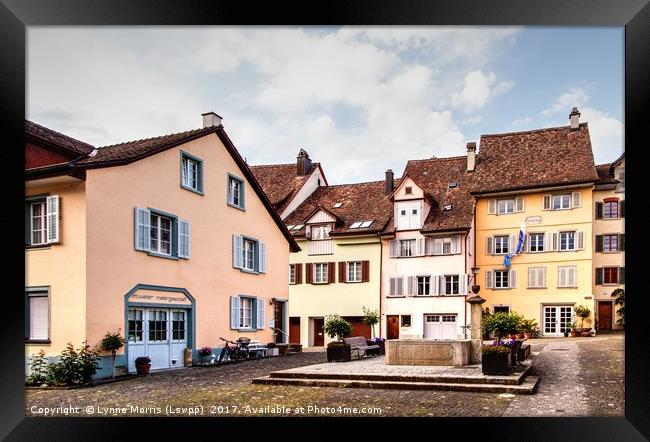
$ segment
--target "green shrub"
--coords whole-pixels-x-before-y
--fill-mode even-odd
[[[584,328],[584,320],[590,316],[591,312],[589,308],[585,306],[580,305],[576,307],[575,308],[575,312],[577,316],[581,318],[581,328]]]
[[[105,336],[102,340],[100,344],[100,348],[104,351],[110,352],[112,357],[112,378],[115,378],[115,370],[116,352],[124,346],[125,340],[122,336],[119,329],[116,333],[107,332]]]
[[[25,382],[29,385],[39,385],[45,383],[46,381],[48,369],[48,363],[43,350],[41,350],[36,354],[31,356],[30,361],[30,374]]]
[[[618,288],[612,292],[611,296],[615,298],[615,304],[621,306],[616,312],[621,316],[616,322],[624,327],[625,323],[625,293],[624,289]]]
[[[536,332],[537,331],[537,327],[538,325],[535,319],[523,319],[521,322],[520,327],[522,332],[531,333],[531,334]]]
[[[372,310],[363,306],[362,310],[364,314],[363,318],[363,322],[371,326],[372,336],[369,338],[374,338],[375,332],[374,333],[375,325],[379,323],[380,319],[378,310]]]
[[[486,345],[481,347],[481,353],[484,354],[506,354],[511,352],[511,351],[510,347],[505,346],[501,345]]]
[[[92,377],[95,373],[98,365],[97,352],[91,349],[85,340],[79,349],[75,350],[72,343],[68,342],[65,349],[61,352],[59,362],[51,364],[48,367],[46,378],[46,383],[54,385],[79,385],[90,382]]]
[[[484,316],[482,322],[482,332],[488,335],[494,333],[497,340],[501,340],[501,338],[511,333],[515,333],[519,332],[521,323],[524,317],[514,312],[507,313],[503,312],[499,312],[488,316]]]
[[[340,342],[344,336],[348,336],[351,332],[352,329],[351,324],[342,318],[337,314],[329,315],[325,316],[324,330],[327,335],[331,338],[337,338]]]

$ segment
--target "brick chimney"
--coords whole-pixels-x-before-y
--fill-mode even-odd
[[[304,149],[300,149],[299,153],[297,157],[297,176],[305,176],[311,170],[312,164],[308,154]]]
[[[571,113],[569,114],[570,124],[571,130],[577,130],[579,127],[579,119],[581,114],[579,112],[577,107],[573,107]]]
[[[394,191],[394,174],[392,170],[388,168],[385,173],[385,194],[389,195],[390,194]]]
[[[203,128],[206,128],[216,126],[214,127],[221,125],[222,117],[217,114],[213,112],[202,113],[203,121]]]
[[[467,145],[467,172],[472,172],[475,170],[476,158],[476,142],[468,142]]]

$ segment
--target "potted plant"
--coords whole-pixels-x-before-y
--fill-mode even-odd
[[[523,319],[521,322],[521,328],[523,332],[523,338],[526,339],[530,339],[533,335],[535,332],[537,328],[537,324],[536,320],[532,319]]]
[[[565,331],[565,335],[566,337],[568,332],[573,337],[579,337],[580,335],[580,331],[577,326],[576,322],[574,321],[567,325],[566,327],[568,327]]]
[[[371,338],[374,338],[375,334],[375,325],[378,324],[380,319],[378,310],[370,310],[363,305],[362,310],[364,314],[363,318],[363,322],[371,326],[371,334],[372,334]]]
[[[591,312],[589,308],[585,306],[580,305],[575,308],[575,312],[577,316],[581,318],[581,323],[580,332],[587,332],[591,331],[591,328],[585,329],[584,326],[584,322],[591,314]]]
[[[279,354],[279,350],[275,343],[274,342],[270,342],[265,346],[267,347],[266,354],[268,356],[278,356]]]
[[[483,316],[482,325],[483,332],[489,335],[493,333],[497,341],[501,341],[503,337],[514,334],[518,331],[522,320],[522,316],[513,312],[507,313],[503,312],[499,312],[488,316]]]
[[[111,353],[112,359],[112,378],[115,379],[116,359],[116,352],[124,346],[125,340],[122,336],[119,329],[116,333],[107,332],[100,344],[101,350],[106,351]]]
[[[141,356],[141,357],[136,358],[135,362],[136,370],[139,375],[145,375],[149,374],[150,369],[151,365],[151,360],[149,357],[145,356]]]
[[[351,324],[336,314],[326,316],[324,324],[324,332],[331,338],[336,338],[336,340],[327,344],[327,361],[330,362],[334,361],[338,362],[349,361],[351,360],[351,354],[350,345],[343,342],[343,336],[349,335],[351,331]]]
[[[379,337],[375,338],[367,341],[368,346],[369,345],[377,345],[380,347],[377,352],[380,355],[385,355],[385,343],[386,339]]]
[[[485,345],[481,347],[481,359],[482,373],[489,375],[509,375],[512,370],[511,351],[510,347],[503,345]],[[494,341],[498,343],[500,341]]]
[[[212,359],[213,355],[213,350],[210,346],[205,346],[199,349],[200,362],[204,364],[210,363]]]

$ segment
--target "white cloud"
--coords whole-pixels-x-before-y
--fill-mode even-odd
[[[588,124],[592,146],[596,163],[605,163],[613,161],[620,156],[624,149],[624,132],[622,122],[606,113],[599,110],[588,107],[580,108],[580,121],[589,123]]]
[[[573,86],[566,92],[562,93],[550,107],[541,112],[542,115],[547,116],[560,111],[564,112],[568,115],[573,106],[582,107],[589,100],[589,96],[585,88]]]
[[[529,126],[532,122],[532,118],[528,117],[522,117],[516,119],[512,121],[511,126],[514,127],[525,127]]]
[[[497,83],[495,73],[491,72],[485,73],[481,70],[475,70],[467,74],[464,79],[464,83],[461,92],[452,95],[452,104],[458,107],[462,107],[466,112],[470,112],[486,105],[490,99],[511,89],[514,84],[514,81],[502,81]]]

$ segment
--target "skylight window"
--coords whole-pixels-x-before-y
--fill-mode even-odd
[[[333,207],[334,208],[338,208],[342,206],[342,203],[340,202],[338,202],[334,204]]]
[[[452,182],[448,184],[448,188],[451,189],[457,188],[458,187],[458,183],[456,182]]]
[[[288,225],[287,228],[288,230],[292,230],[295,226],[296,225]]]
[[[294,230],[299,230],[303,228],[304,226],[304,224],[297,224],[299,225],[295,225]]]
[[[361,221],[355,222],[352,224],[350,226],[351,229],[363,228],[367,228],[368,227],[372,224],[374,220],[364,220],[366,221]]]
[[[351,229],[355,229],[360,227],[362,223],[363,222],[354,222],[350,227]]]
[[[452,210],[452,206],[450,203],[449,205],[445,205],[443,209],[445,211],[450,211]]]
[[[366,228],[370,226],[373,222],[375,220],[368,220],[363,222],[360,227],[362,228]]]

